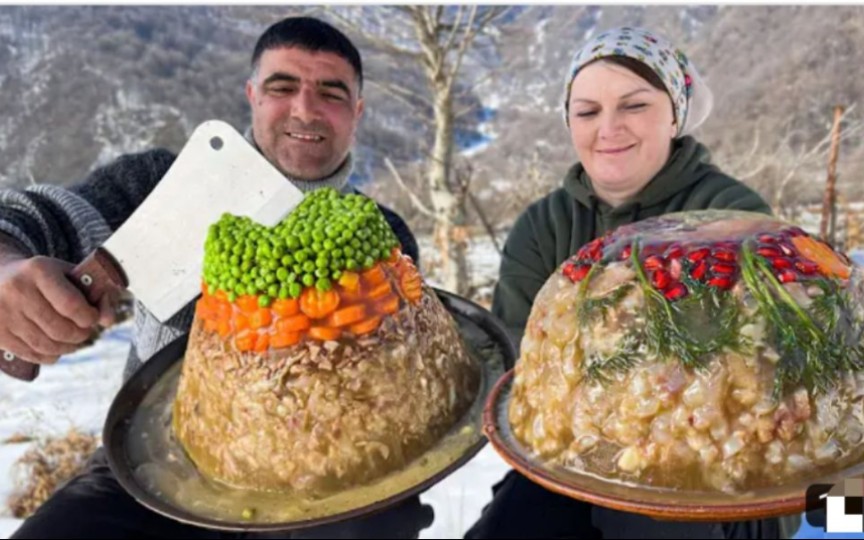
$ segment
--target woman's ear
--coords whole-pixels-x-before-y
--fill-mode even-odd
[[[671,138],[675,138],[678,132],[678,129],[677,122],[672,121],[674,122],[671,125],[670,139]]]

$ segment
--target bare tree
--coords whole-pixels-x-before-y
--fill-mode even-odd
[[[802,188],[808,184],[812,185],[812,177],[824,167],[824,163],[828,160],[832,139],[832,132],[828,128],[823,136],[814,142],[808,135],[808,131],[795,127],[795,118],[786,121],[781,131],[783,134],[772,148],[765,148],[764,140],[773,141],[774,137],[762,137],[761,131],[757,127],[749,144],[749,150],[728,165],[729,171],[737,178],[748,183],[763,193],[770,201],[774,213],[788,219],[793,219],[794,207],[802,203],[805,192]],[[857,106],[853,105],[844,110],[839,120],[843,122],[843,130],[838,139],[838,144],[858,137],[864,130],[864,119],[852,115]]]
[[[455,124],[459,116],[470,113],[474,107],[457,109],[458,85],[467,56],[480,35],[488,37],[493,22],[506,12],[508,8],[473,6],[404,6],[391,8],[389,24],[381,27],[381,32],[372,32],[364,25],[336,10],[330,10],[336,17],[359,33],[373,45],[399,58],[420,62],[428,90],[428,98],[392,81],[376,81],[375,85],[393,98],[428,111],[433,133],[424,174],[429,203],[425,205],[418,196],[410,197],[416,208],[433,219],[435,243],[441,255],[439,279],[444,288],[464,295],[469,289],[467,254],[468,235],[466,228],[470,195],[470,176],[455,174],[454,147]],[[405,186],[391,162],[388,166],[400,185]],[[412,36],[392,29],[401,23],[401,30],[410,29]]]

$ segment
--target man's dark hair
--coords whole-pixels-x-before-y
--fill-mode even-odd
[[[251,65],[254,72],[258,69],[261,55],[267,50],[279,48],[297,47],[301,49],[313,52],[328,52],[333,53],[343,58],[355,69],[361,90],[363,83],[362,64],[359,52],[347,36],[331,25],[323,21],[309,17],[289,17],[278,22],[269,27],[261,36],[255,46],[251,60]]]

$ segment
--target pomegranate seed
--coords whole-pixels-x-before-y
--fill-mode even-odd
[[[691,276],[697,280],[701,280],[705,275],[708,269],[708,265],[707,261],[703,260],[696,264],[696,265],[691,271]]]
[[[710,267],[713,273],[720,274],[730,275],[735,273],[736,269],[735,265],[724,263],[716,263]]]
[[[785,242],[781,242],[778,244],[784,255],[789,256],[791,256],[795,254],[795,249],[787,243]]]
[[[797,270],[803,274],[807,275],[811,275],[817,273],[819,269],[818,265],[810,261],[802,261],[800,260],[795,262],[795,266]]]
[[[676,258],[670,260],[669,267],[669,271],[672,278],[676,281],[680,279],[683,269],[680,259]]]
[[[685,285],[678,283],[668,289],[664,294],[667,300],[671,301],[675,301],[680,299],[684,297],[688,294],[688,290]]]
[[[793,271],[789,270],[784,270],[779,273],[778,278],[781,283],[788,283],[793,282],[797,280],[797,275]]]
[[[757,253],[762,256],[767,258],[771,258],[780,257],[782,254],[780,250],[772,246],[764,246],[757,249]]]
[[[710,254],[710,250],[707,248],[700,248],[702,249],[695,250],[688,253],[687,257],[691,262],[695,263],[700,261],[706,257]]]
[[[577,266],[573,269],[568,277],[573,281],[580,281],[585,278],[590,270],[591,266],[586,264]]]
[[[626,245],[628,246],[625,246],[621,253],[621,260],[626,260],[630,258],[632,253],[632,246],[630,245]]]
[[[788,258],[778,257],[771,260],[771,263],[774,268],[778,270],[783,270],[792,268],[793,264]]]
[[[666,254],[666,259],[676,259],[681,257],[684,253],[684,249],[678,244],[674,244],[674,245],[670,247]]]
[[[656,270],[662,268],[665,264],[665,260],[661,257],[653,255],[646,258],[643,264],[644,267],[649,270]]]
[[[735,262],[737,258],[736,252],[730,249],[722,248],[714,251],[713,255],[715,259],[725,262]]]
[[[669,286],[672,280],[668,272],[661,270],[655,270],[652,275],[652,283],[657,289],[664,290]]]
[[[759,236],[758,237],[759,242],[767,244],[774,244],[778,242],[777,238],[775,236],[767,234],[763,234]]]
[[[716,287],[722,289],[727,289],[731,287],[733,283],[731,278],[727,276],[718,277],[720,276],[711,278],[708,282],[708,285]]]
[[[806,236],[808,235],[805,231],[798,227],[793,227],[791,228],[786,230],[787,235],[791,237]]]

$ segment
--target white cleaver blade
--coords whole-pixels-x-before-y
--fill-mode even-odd
[[[265,226],[274,226],[287,216],[303,199],[303,193],[289,181],[229,124],[215,119],[203,123],[196,129],[166,174],[146,200],[103,246],[123,270],[128,281],[128,289],[162,322],[167,321],[200,293],[203,268],[204,247],[209,227],[225,213],[248,217]]]
[[[205,242],[210,225],[219,220],[223,213],[246,216],[266,226],[276,225],[302,201],[304,195],[227,123],[211,119],[196,129],[170,168],[151,193],[127,221],[98,249],[72,270],[68,278],[84,293],[90,303],[97,306],[104,295],[113,288],[127,288],[162,322],[167,321],[200,293]],[[31,382],[39,375],[39,365],[25,361],[6,351],[0,351],[0,370],[15,378]]]

